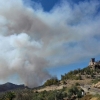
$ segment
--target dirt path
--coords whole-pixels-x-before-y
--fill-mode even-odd
[[[89,100],[98,100],[98,98],[94,97],[91,99]]]

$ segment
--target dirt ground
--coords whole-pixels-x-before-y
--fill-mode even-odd
[[[89,100],[98,100],[98,98],[94,97],[91,99]]]

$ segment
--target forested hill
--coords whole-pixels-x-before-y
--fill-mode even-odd
[[[92,69],[90,68],[92,67],[88,66],[82,69],[80,69],[80,68],[69,72],[64,74],[65,75],[61,75],[61,80],[56,79],[58,78],[54,78],[47,80],[44,84],[44,86],[57,85],[62,84],[60,83],[66,84],[66,81],[71,80],[77,80],[75,81],[80,80],[84,80],[88,79],[86,80],[91,79],[91,80],[98,79],[99,81],[100,75],[100,69],[94,69],[96,70]]]

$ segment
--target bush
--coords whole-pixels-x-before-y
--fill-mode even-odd
[[[59,80],[57,78],[53,78],[48,80],[44,83],[44,86],[57,85],[59,84]]]
[[[14,97],[15,99],[15,93],[13,92],[8,92],[6,93],[5,93],[1,99],[2,100],[13,100]]]

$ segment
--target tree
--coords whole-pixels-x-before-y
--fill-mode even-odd
[[[59,80],[57,78],[53,78],[48,80],[44,83],[44,86],[57,85],[59,84]]]
[[[8,92],[3,96],[2,100],[8,100],[6,99],[10,100],[14,100],[12,99],[15,98],[15,93],[13,92]]]

